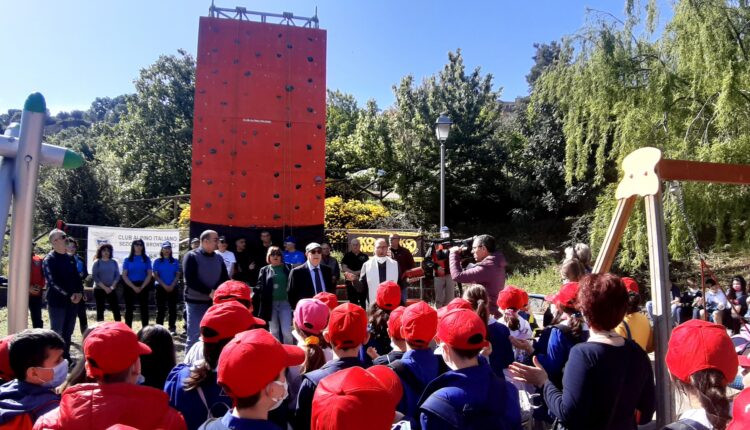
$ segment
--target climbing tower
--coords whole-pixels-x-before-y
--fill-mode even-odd
[[[287,235],[295,235],[302,243],[322,239],[325,195],[326,31],[319,29],[317,17],[301,18],[290,13],[274,14],[251,12],[243,8],[225,9],[211,6],[209,17],[200,18],[197,58],[191,184],[191,237],[196,237],[205,229],[213,229],[231,239],[240,235],[253,239],[263,228],[271,231],[277,241]]]

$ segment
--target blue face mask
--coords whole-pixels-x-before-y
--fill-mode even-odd
[[[53,369],[53,377],[48,381],[42,383],[41,386],[48,388],[54,388],[59,386],[64,383],[67,376],[69,363],[67,359],[65,359],[53,368],[43,368],[46,369]]]

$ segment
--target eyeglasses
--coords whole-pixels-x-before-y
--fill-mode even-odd
[[[322,254],[322,250],[319,248],[315,248],[317,249],[314,249],[308,252],[311,254]]]

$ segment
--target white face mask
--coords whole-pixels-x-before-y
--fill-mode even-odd
[[[271,383],[276,384],[282,386],[284,390],[284,392],[283,396],[279,398],[275,398],[271,397],[271,399],[275,402],[269,410],[273,410],[278,408],[288,396],[288,384],[285,380],[284,382],[278,381],[274,381]]]

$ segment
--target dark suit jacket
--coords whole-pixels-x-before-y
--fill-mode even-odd
[[[314,284],[306,262],[305,263],[292,269],[289,275],[289,279],[288,298],[292,308],[295,308],[298,301],[304,298],[311,298],[316,294]],[[335,287],[332,282],[332,273],[330,267],[320,264],[319,266],[325,287],[325,291],[335,293]]]

